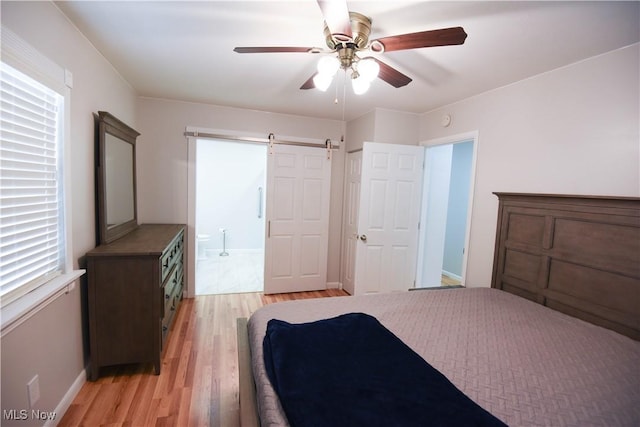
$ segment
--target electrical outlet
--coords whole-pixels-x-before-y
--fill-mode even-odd
[[[27,384],[27,388],[30,407],[33,407],[40,397],[39,376],[35,375]]]

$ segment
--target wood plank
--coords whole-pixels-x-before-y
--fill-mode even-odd
[[[237,318],[247,318],[260,307],[271,303],[302,299],[344,296],[349,294],[337,288],[324,291],[303,292],[290,294],[267,295],[252,293],[202,296],[182,301],[163,353],[161,375],[154,375],[151,363],[102,368],[101,377],[97,382],[86,382],[57,426],[155,425],[160,426],[240,426],[240,416],[237,326]]]
[[[252,371],[248,335],[247,322],[248,318],[237,318],[237,330],[239,361],[239,388],[244,392],[239,395],[240,423],[241,427],[255,426],[259,426],[259,416],[257,410],[257,405],[254,403],[256,398],[255,385],[251,372]]]

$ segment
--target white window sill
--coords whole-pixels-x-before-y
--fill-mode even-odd
[[[1,336],[7,334],[48,305],[60,296],[68,293],[75,288],[75,281],[85,273],[85,270],[73,270],[69,273],[63,274],[55,278],[21,297],[0,309]]]

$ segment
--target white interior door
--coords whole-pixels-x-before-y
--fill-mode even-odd
[[[265,277],[264,292],[268,294],[326,289],[329,210],[331,161],[324,149],[286,145],[275,145],[272,153],[268,155],[267,168],[267,191],[266,214],[267,224],[265,248]]]
[[[356,250],[359,239],[358,232],[358,221],[360,198],[361,175],[362,161],[362,150],[347,154],[345,181],[345,211],[343,238],[342,276],[341,280],[344,290],[352,295],[355,293],[355,282]]]
[[[360,239],[356,248],[356,259],[355,294],[391,291],[404,291],[414,286],[416,267],[417,249],[423,175],[424,147],[364,142],[363,148],[360,203],[358,219],[358,234]]]

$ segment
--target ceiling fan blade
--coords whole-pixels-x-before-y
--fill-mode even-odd
[[[300,88],[302,90],[312,89],[315,88],[315,84],[313,80],[314,78],[318,73],[314,73]]]
[[[405,86],[413,80],[399,71],[390,66],[375,58],[373,59],[379,64],[380,68],[379,72],[378,77],[384,81],[397,88]]]
[[[410,49],[439,46],[456,45],[463,44],[467,35],[462,27],[454,27],[450,28],[440,29],[400,35],[385,37],[372,41],[371,46],[372,50],[380,52],[381,51],[385,52]],[[376,48],[377,43],[381,43],[384,49]]]
[[[348,39],[352,39],[352,32],[349,11],[345,0],[316,0],[323,14],[325,22],[331,33],[331,34],[336,35],[340,38],[340,36],[344,36]]]
[[[317,52],[320,50],[318,48],[306,47],[275,47],[235,47],[233,50],[238,53],[304,53]]]

